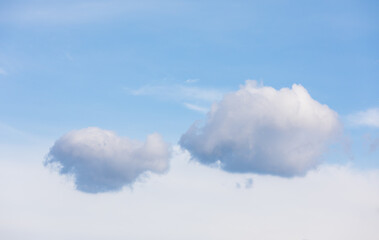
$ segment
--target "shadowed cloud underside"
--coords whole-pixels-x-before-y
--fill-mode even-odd
[[[124,185],[130,185],[137,180],[140,175],[146,172],[163,173],[168,169],[170,153],[169,147],[163,140],[160,135],[155,133],[147,136],[146,142],[141,142],[118,136],[113,132],[94,127],[71,131],[57,140],[51,149],[45,162],[46,165],[52,165],[57,164],[59,169],[60,174],[68,174],[74,177],[75,184],[78,190],[93,193],[121,190]]]
[[[295,84],[290,88],[284,88],[277,90],[271,87],[260,86],[254,81],[246,81],[246,85],[242,86],[238,91],[226,94],[220,102],[213,105],[207,116],[206,122],[202,126],[196,121],[180,139],[180,145],[191,153],[193,158],[204,164],[210,165],[219,163],[222,169],[229,172],[247,172],[277,175],[287,177],[302,175],[319,164],[321,155],[326,149],[328,143],[332,141],[341,131],[341,126],[337,114],[326,105],[321,104],[313,99],[303,86]]]

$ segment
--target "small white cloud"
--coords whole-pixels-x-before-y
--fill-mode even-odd
[[[136,96],[149,96],[157,98],[171,101],[178,102],[183,105],[188,109],[199,112],[204,113],[208,112],[208,107],[213,103],[223,98],[224,91],[216,89],[203,88],[194,86],[175,84],[177,85],[146,85],[136,89],[132,89],[126,88],[125,90],[130,94]],[[187,80],[187,82],[195,82]]]
[[[200,106],[194,105],[196,104],[185,103],[184,104],[188,109],[203,113],[209,112],[208,111],[208,109]]]
[[[180,145],[191,153],[193,158],[204,164],[211,165],[219,161],[222,169],[231,172],[251,172],[284,176],[304,175],[308,170],[317,166],[320,161],[320,157],[326,148],[327,144],[337,136],[341,129],[337,114],[327,106],[321,104],[313,99],[304,87],[295,84],[291,88],[284,88],[279,90],[269,87],[258,86],[255,81],[249,81],[239,90],[225,95],[219,103],[213,105],[203,126],[198,126],[197,122],[180,138]]]
[[[93,193],[120,190],[123,186],[132,184],[142,174],[148,171],[159,173],[163,173],[169,168],[169,156],[170,158],[169,146],[164,142],[159,134],[150,134],[147,138],[145,143],[118,136],[113,132],[93,127],[71,131],[57,140],[51,149],[46,160],[45,165],[51,165],[58,164],[60,167],[59,173],[73,175],[77,189],[81,191]]]
[[[150,85],[147,85],[137,89],[126,89],[131,94],[137,96],[152,96],[175,100],[180,101],[193,100],[209,102],[213,102],[221,99],[223,95],[223,92],[219,90],[188,86],[178,85],[158,85],[154,86]]]
[[[358,112],[354,114],[352,114],[348,116],[348,120],[351,125],[362,126],[366,126],[379,128],[379,108],[372,108],[367,110]]]

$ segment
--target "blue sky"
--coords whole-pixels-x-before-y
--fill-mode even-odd
[[[0,147],[3,153],[0,157],[4,171],[16,171],[32,165],[29,176],[48,170],[42,165],[50,152],[60,164],[66,154],[49,151],[56,141],[70,131],[95,127],[96,129],[79,131],[61,141],[71,146],[76,136],[93,131],[96,136],[109,136],[116,143],[119,135],[145,142],[146,135],[157,132],[176,153],[187,154],[178,149],[178,142],[195,121],[207,119],[207,113],[213,104],[222,101],[228,106],[223,94],[236,92],[239,88],[248,89],[245,80],[256,80],[259,84],[276,89],[289,88],[294,84],[302,85],[312,98],[337,113],[343,130],[338,140],[327,146],[317,158],[325,172],[341,171],[351,180],[350,173],[356,171],[366,177],[379,168],[379,15],[379,4],[375,1],[169,1],[96,1],[78,0],[52,1],[36,0],[32,1],[0,1]],[[169,169],[152,167],[147,170],[161,174],[164,183],[161,191],[164,196],[176,178],[174,167]],[[218,169],[215,179],[230,179],[228,187],[250,182],[250,176],[229,173]],[[159,178],[154,175],[136,183],[136,191],[159,192]],[[44,177],[53,181],[65,193],[78,196],[71,180],[63,186],[57,173],[45,173]],[[12,229],[20,226],[4,222],[0,230],[11,239],[18,239]],[[127,188],[120,193],[115,192],[113,197],[140,199],[144,197],[129,192]],[[367,189],[376,193],[374,199],[378,199],[377,178],[370,178]],[[194,156],[202,156],[195,145],[192,141],[187,147]],[[80,205],[95,196],[75,198]],[[121,162],[126,149],[115,148]],[[110,135],[97,129],[107,129],[118,135]],[[4,182],[17,176],[4,174]],[[213,129],[215,125],[210,124],[199,130]],[[329,133],[312,139],[324,140]],[[204,171],[215,171],[211,169],[199,171],[200,180]],[[38,192],[43,195],[50,185]],[[268,123],[273,115],[267,111]],[[256,184],[252,171],[253,191]],[[126,186],[135,182],[128,178]],[[8,212],[9,216],[17,216],[16,212]],[[263,233],[255,236],[271,238]],[[233,123],[250,124],[239,120]],[[130,177],[117,172],[119,177]],[[309,236],[305,239],[323,239]],[[194,194],[201,194],[200,190],[194,190]],[[184,186],[193,190],[192,184]],[[133,143],[132,148],[141,146]],[[150,159],[146,155],[140,159]],[[21,186],[16,181],[15,188]],[[203,158],[200,163],[209,161]],[[172,156],[170,162],[176,162]]]

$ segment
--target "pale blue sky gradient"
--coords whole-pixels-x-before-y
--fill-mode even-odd
[[[343,121],[350,114],[379,106],[378,96],[379,82],[379,15],[379,4],[375,1],[145,1],[9,1],[1,1],[0,7],[0,123],[7,129],[11,128],[21,132],[53,141],[69,130],[95,126],[116,131],[121,135],[142,139],[151,132],[158,132],[174,144],[195,120],[205,118],[201,110],[210,107],[213,98],[188,98],[170,95],[174,90],[170,87],[204,89],[222,93],[235,90],[248,79],[255,79],[275,88],[290,87],[294,82],[303,85],[315,100],[327,105],[338,113]],[[346,134],[350,139],[350,153],[344,154],[341,146],[337,157],[349,160],[349,154],[366,160],[355,161],[359,165],[377,166],[378,153],[369,151],[364,137],[378,138],[378,129],[347,126]],[[161,90],[157,93],[135,94],[131,93],[146,86]],[[9,138],[9,132],[3,130],[2,142]],[[198,111],[189,110],[190,105],[199,107]],[[164,97],[166,91],[170,97]]]

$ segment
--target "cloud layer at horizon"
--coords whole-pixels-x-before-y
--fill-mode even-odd
[[[73,176],[77,189],[84,192],[94,193],[120,190],[123,186],[132,184],[145,172],[163,173],[169,168],[169,159],[170,155],[169,146],[165,143],[160,135],[155,133],[147,136],[146,142],[141,142],[118,136],[113,132],[94,127],[71,131],[57,140],[51,149],[46,160],[45,165],[51,165],[58,164],[60,174],[67,174]]]
[[[291,89],[285,88],[279,90],[269,87],[258,86],[256,81],[246,81],[246,85],[241,86],[240,90],[226,94],[220,102],[213,105],[203,126],[196,123],[180,138],[180,145],[191,153],[193,158],[204,164],[210,165],[219,163],[222,169],[231,172],[251,172],[265,174],[270,174],[288,177],[302,175],[319,164],[322,153],[326,150],[327,146],[341,131],[341,125],[338,119],[338,114],[325,105],[313,100],[305,88],[300,85],[294,84]]]
[[[246,174],[231,174],[190,161],[188,153],[173,147],[172,162],[169,173],[162,175],[151,175],[148,182],[136,182],[131,189],[126,189],[116,194],[84,194],[75,190],[71,181],[62,180],[61,176],[41,167],[39,159],[44,153],[32,154],[34,148],[24,149],[20,159],[28,159],[27,163],[23,163],[13,156],[8,158],[0,151],[0,158],[5,160],[0,162],[0,182],[4,183],[0,192],[0,228],[1,236],[6,239],[100,239],[189,239],[218,239],[222,240],[237,239],[241,240],[260,239],[274,240],[313,239],[376,240],[379,232],[379,170],[360,170],[348,165],[337,165],[323,164],[316,170],[309,171],[305,177],[286,179],[265,175],[248,175],[254,180],[251,188],[245,188]],[[241,182],[241,187],[237,188],[235,182]]]

